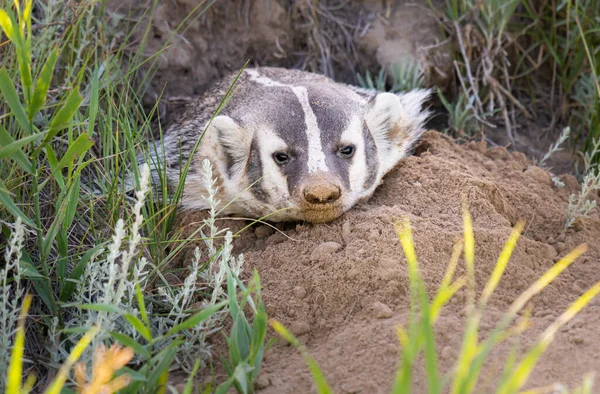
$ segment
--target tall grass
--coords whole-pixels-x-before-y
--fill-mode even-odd
[[[420,360],[419,356],[423,354],[428,393],[448,392],[453,394],[478,392],[479,377],[486,374],[486,364],[495,348],[509,338],[518,335],[528,327],[528,313],[524,309],[530,300],[539,293],[588,249],[587,244],[582,244],[566,255],[537,280],[515,300],[486,338],[480,338],[481,319],[490,299],[498,285],[513,251],[524,228],[524,222],[519,222],[512,231],[481,294],[476,294],[474,250],[475,246],[472,222],[467,206],[463,203],[463,240],[456,245],[442,281],[434,295],[429,295],[421,275],[408,218],[394,224],[407,261],[410,285],[410,311],[407,324],[397,326],[397,334],[401,347],[401,353],[391,393],[406,394],[413,391],[413,372]],[[600,281],[586,291],[561,315],[545,329],[536,342],[519,361],[515,347],[509,354],[505,362],[503,374],[493,383],[497,394],[513,394],[520,393],[533,369],[560,329],[594,298],[600,293]],[[454,366],[444,374],[439,367],[434,327],[444,305],[464,286],[467,293],[467,315],[461,348]],[[313,375],[317,392],[322,393],[332,392],[318,366],[306,350],[281,323],[273,320],[270,324],[281,337],[300,350],[306,360]],[[461,252],[464,256],[466,276],[454,279],[454,275]],[[592,393],[591,383],[586,381],[578,393]],[[534,390],[530,392],[551,392]]]
[[[163,175],[156,194],[150,186],[148,166],[138,167],[138,158],[152,138],[151,123],[156,107],[147,114],[141,106],[139,86],[133,82],[143,66],[146,75],[152,75],[156,54],[149,58],[143,54],[156,1],[149,2],[144,15],[129,19],[125,39],[120,40],[110,28],[102,2],[24,1],[1,0],[0,26],[5,38],[0,44],[0,218],[2,225],[0,248],[6,249],[7,265],[0,272],[2,324],[0,366],[8,363],[10,351],[24,344],[25,349],[17,361],[25,363],[20,371],[37,371],[39,385],[47,385],[46,374],[70,369],[70,352],[92,327],[98,327],[89,348],[81,348],[78,382],[84,382],[98,348],[116,343],[135,351],[129,367],[120,368],[132,377],[132,382],[122,392],[165,392],[169,371],[177,368],[195,374],[211,353],[205,338],[218,330],[229,309],[238,303],[236,291],[222,292],[227,281],[238,282],[243,259],[231,254],[232,235],[214,226],[214,214],[189,237],[183,238],[173,223],[183,184],[183,176],[175,190],[169,190]],[[170,285],[165,278],[168,265],[191,240],[203,239],[208,255],[197,253],[181,286]],[[37,316],[27,327],[13,331],[25,288],[33,293],[31,313]],[[244,302],[261,307],[260,294],[255,285],[243,290]],[[252,352],[252,359],[244,358],[233,367],[245,361],[255,369],[245,382],[252,382],[259,370],[262,353]],[[212,2],[202,0],[186,19],[199,17]],[[210,165],[205,165],[203,174],[209,191],[215,184]],[[245,315],[237,315],[238,323],[252,328]],[[6,375],[0,372],[0,391],[6,386]],[[134,50],[129,49],[134,30],[137,41]],[[65,375],[66,386],[74,387],[74,380]],[[260,347],[261,336],[253,340],[253,347]],[[227,94],[218,109],[227,103]],[[238,374],[231,384],[238,384]]]

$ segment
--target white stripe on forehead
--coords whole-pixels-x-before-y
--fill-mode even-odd
[[[309,103],[307,89],[301,86],[296,86],[282,83],[260,74],[257,70],[251,69],[246,69],[245,72],[250,76],[251,80],[264,86],[271,87],[289,88],[297,97],[305,115],[306,130],[308,145],[308,172],[324,171],[328,171],[326,161],[321,142],[321,134],[316,117]]]

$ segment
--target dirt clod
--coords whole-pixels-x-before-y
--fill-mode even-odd
[[[311,254],[310,259],[312,261],[316,261],[323,260],[342,249],[342,245],[338,243],[334,242],[324,242],[316,247]]]
[[[293,292],[294,296],[299,299],[302,299],[306,297],[307,293],[305,288],[300,286],[296,286],[295,288],[294,286]]]
[[[372,307],[374,316],[380,319],[389,318],[393,316],[393,312],[391,308],[387,305],[381,302],[378,301],[374,303]]]
[[[307,333],[311,330],[311,326],[308,323],[300,321],[296,321],[291,324],[290,328],[292,332],[294,335],[299,336],[303,335]]]

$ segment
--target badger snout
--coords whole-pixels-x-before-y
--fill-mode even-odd
[[[331,204],[336,202],[341,196],[341,188],[337,185],[332,183],[326,182],[315,182],[315,183],[307,185],[303,190],[302,194],[305,201],[310,204]]]

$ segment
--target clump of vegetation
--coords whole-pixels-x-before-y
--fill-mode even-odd
[[[151,121],[155,108],[148,115],[141,106],[140,93],[132,83],[144,61],[144,39],[133,53],[127,41],[114,36],[110,20],[99,2],[25,1],[1,1],[0,28],[8,40],[0,45],[0,120],[0,245],[7,263],[0,271],[0,369],[6,372],[8,364],[19,365],[11,375],[0,374],[0,388],[21,389],[9,380],[25,374],[39,376],[37,386],[26,382],[26,390],[47,386],[47,376],[58,372],[61,381],[52,385],[57,391],[63,386],[111,384],[111,380],[96,380],[94,361],[101,353],[108,357],[116,342],[134,352],[131,359],[113,365],[117,376],[126,373],[132,378],[120,392],[147,393],[163,391],[173,368],[185,371],[192,377],[211,355],[206,338],[220,329],[232,306],[240,309],[236,289],[242,289],[242,305],[256,306],[255,315],[259,316],[262,306],[257,282],[245,288],[239,278],[244,258],[232,255],[232,233],[215,226],[218,202],[211,198],[217,193],[210,163],[205,163],[202,174],[210,194],[207,201],[212,208],[209,217],[187,238],[173,224],[183,182],[169,191],[162,175],[159,194],[151,190],[148,166],[138,167],[137,156],[152,138]],[[166,281],[167,266],[190,241],[202,239],[206,255],[197,250],[181,286]],[[28,309],[21,303],[25,291],[32,291],[31,313],[41,317],[15,329],[19,309]],[[262,349],[232,366],[249,365],[255,369],[243,383],[252,385],[260,367]],[[252,326],[244,315],[236,313],[238,324],[246,329]],[[79,360],[75,381],[69,378],[69,369]],[[261,349],[261,336],[254,338],[251,347]],[[141,29],[147,35],[150,30],[134,23],[127,30]],[[135,189],[131,192],[124,187],[130,179]],[[202,3],[192,13],[205,11]],[[232,385],[240,380],[237,369]],[[222,101],[219,110],[227,102],[228,95]],[[229,282],[229,293],[222,289]],[[16,348],[22,356],[13,356]]]
[[[525,224],[521,220],[514,228],[501,252],[492,274],[478,298],[476,292],[474,250],[475,246],[473,228],[470,214],[465,203],[463,209],[463,229],[464,239],[456,245],[442,281],[435,295],[430,299],[421,275],[413,241],[411,227],[408,217],[394,224],[407,261],[410,284],[410,310],[407,326],[397,326],[397,335],[402,349],[391,393],[411,393],[414,371],[419,361],[419,355],[423,354],[429,393],[475,393],[479,377],[485,374],[485,365],[496,346],[509,338],[517,336],[528,328],[529,311],[525,309],[530,300],[541,291],[588,249],[587,244],[582,244],[562,258],[515,300],[487,338],[480,339],[480,323],[489,301],[499,283]],[[561,328],[600,293],[600,281],[584,293],[561,315],[543,331],[538,340],[519,362],[516,344],[507,357],[503,373],[494,383],[495,393],[514,394],[520,392],[537,362]],[[439,370],[434,326],[443,306],[460,290],[466,286],[467,315],[461,348],[454,367],[445,377]],[[300,350],[309,365],[318,393],[332,392],[318,366],[307,351],[289,331],[277,321],[271,321],[271,325],[281,337]],[[463,249],[467,276],[453,279]],[[592,393],[592,381],[587,377],[582,387],[575,392]]]

